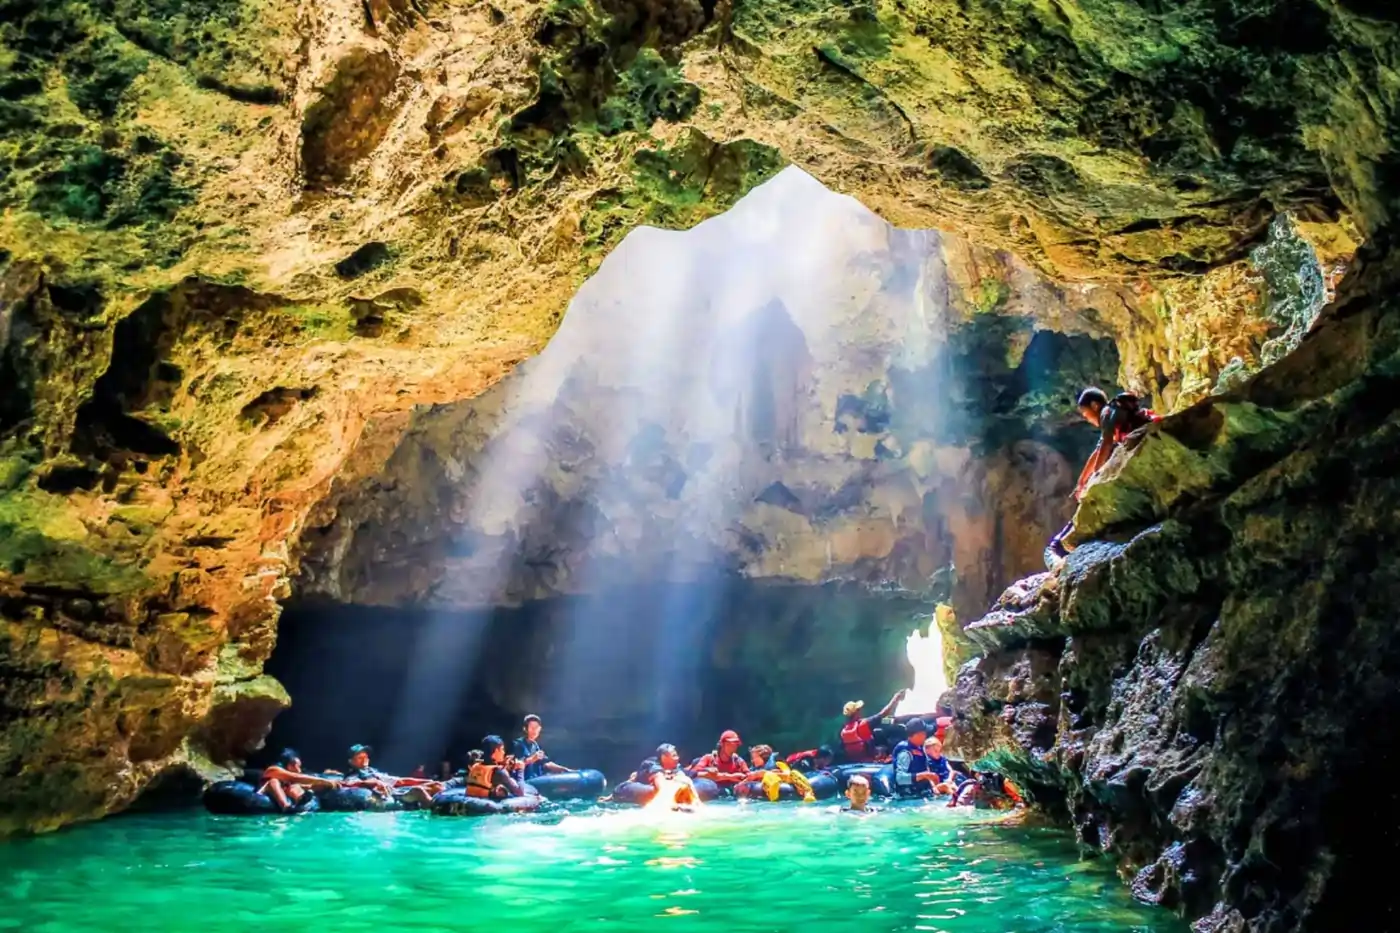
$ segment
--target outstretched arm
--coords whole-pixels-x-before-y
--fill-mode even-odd
[[[293,772],[278,766],[272,766],[264,770],[263,776],[265,780],[275,779],[285,784],[299,784],[318,789],[336,786],[339,782],[308,774],[297,772]]]
[[[889,701],[873,718],[878,719],[882,719],[892,714],[901,699],[905,696],[906,690],[902,689],[894,694]]]

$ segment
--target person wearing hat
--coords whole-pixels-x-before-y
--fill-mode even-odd
[[[924,748],[928,735],[928,727],[921,719],[913,718],[905,724],[907,738],[898,743],[893,750],[894,782],[895,793],[903,797],[926,796],[932,795],[940,776],[930,768]]]
[[[859,700],[846,702],[843,708],[843,715],[846,721],[840,732],[840,741],[845,760],[852,763],[871,761],[875,736],[874,729],[884,717],[891,715],[906,692],[901,690],[895,693],[886,706],[872,717],[861,717],[865,702]]]
[[[357,743],[349,749],[348,760],[350,769],[342,782],[342,787],[363,787],[369,789],[375,794],[386,798],[395,796],[402,800],[418,802],[428,802],[445,788],[441,783],[430,779],[394,777],[371,767],[370,756],[373,751],[372,746]]]
[[[727,730],[720,735],[717,749],[693,762],[692,769],[693,777],[711,779],[723,789],[731,789],[747,780],[749,771],[748,764],[737,754],[742,742],[739,736],[734,730]]]

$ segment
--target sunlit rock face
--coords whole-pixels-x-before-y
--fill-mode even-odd
[[[1093,303],[1121,304],[1109,288],[1065,295],[1015,263],[933,233],[902,233],[794,169],[752,194],[728,214],[683,235],[645,229],[632,235],[581,292],[550,348],[477,399],[419,413],[382,473],[325,501],[304,537],[298,593],[356,603],[459,607],[517,603],[637,581],[686,581],[715,566],[755,579],[812,584],[842,580],[955,601],[962,609],[982,609],[1003,581],[1039,563],[1046,536],[1064,521],[1077,463],[1093,433],[1074,416],[1074,395],[1083,384],[1117,379],[1118,356]],[[989,264],[1000,272],[969,288],[958,262]]]
[[[1394,549],[1400,500],[1394,469],[1397,434],[1395,379],[1400,343],[1396,256],[1375,253],[1342,284],[1337,301],[1297,351],[1236,390],[1176,414],[1107,466],[1105,479],[1091,487],[1076,517],[1081,544],[1060,573],[1022,581],[965,631],[984,656],[965,665],[957,676],[958,731],[969,754],[989,754],[1073,822],[1086,844],[1115,858],[1138,895],[1200,919],[1199,931],[1332,930],[1345,927],[1359,898],[1375,897],[1383,914],[1394,900],[1374,856],[1377,840],[1390,840],[1397,798],[1388,763],[1400,737],[1400,637],[1393,621],[1400,580]]]

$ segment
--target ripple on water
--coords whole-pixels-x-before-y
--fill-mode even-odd
[[[253,926],[314,924],[323,931],[459,931],[468,926],[504,924],[528,932],[673,930],[767,933],[795,928],[953,933],[1037,933],[1041,931],[1183,933],[1187,927],[1165,912],[1135,904],[1105,864],[1079,861],[1070,838],[1059,832],[995,825],[966,812],[937,807],[898,806],[861,819],[828,806],[774,806],[714,805],[697,814],[655,814],[595,807],[537,818],[450,819],[421,814],[326,814],[290,819],[237,819],[198,813],[129,817],[0,846],[0,928],[30,931],[121,930],[247,933]]]

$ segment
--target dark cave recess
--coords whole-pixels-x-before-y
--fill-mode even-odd
[[[454,765],[489,732],[514,737],[524,714],[534,711],[545,719],[544,747],[564,765],[602,768],[615,783],[662,741],[675,742],[691,758],[710,750],[721,729],[736,728],[747,743],[765,742],[786,753],[834,740],[844,701],[863,698],[872,711],[913,678],[904,643],[917,624],[926,628],[933,606],[927,602],[847,584],[800,586],[755,583],[716,572],[701,581],[608,588],[590,596],[550,599],[517,607],[458,612],[320,604],[291,604],[281,619],[279,643],[266,669],[287,687],[294,705],[279,717],[258,762],[269,759],[286,744],[301,750],[308,768],[342,768],[348,746],[359,741],[375,746],[377,766],[404,774],[420,763],[434,771],[446,755]]]

